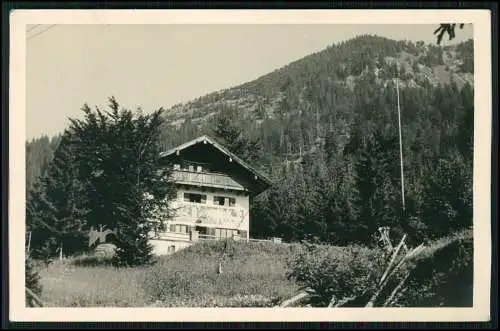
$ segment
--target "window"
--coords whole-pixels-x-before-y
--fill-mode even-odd
[[[180,170],[181,169],[180,164],[174,164],[174,170]]]
[[[218,205],[222,206],[226,205],[226,199],[228,200],[228,204],[230,207],[234,207],[235,205],[236,200],[235,198],[219,196],[214,196],[214,205]]]
[[[181,233],[188,233],[189,231],[189,227],[185,225],[179,224],[171,224],[170,227],[170,232]]]
[[[218,238],[231,238],[234,236],[238,235],[239,231],[237,230],[230,229],[226,229],[216,228],[215,231],[215,236]]]
[[[194,166],[190,165],[189,164],[188,168],[190,172],[194,172]]]
[[[172,245],[168,247],[168,253],[174,253],[175,251],[175,245]]]
[[[184,193],[184,201],[187,202],[202,203],[206,203],[206,195],[191,193]]]
[[[223,206],[225,203],[225,197],[215,196],[214,197],[214,203],[215,205],[219,205]]]
[[[197,172],[202,172],[202,167],[201,166],[197,166]]]

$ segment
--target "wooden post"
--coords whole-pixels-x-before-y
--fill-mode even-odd
[[[31,237],[32,233],[33,232],[29,231],[29,235],[28,240],[27,251],[29,255],[30,249]]]
[[[405,209],[405,195],[404,182],[403,161],[402,137],[401,124],[401,112],[400,108],[399,89],[399,62],[398,64],[398,76],[396,81],[397,95],[398,116],[399,122],[399,138],[400,156],[401,178],[401,184],[402,204],[403,212]]]

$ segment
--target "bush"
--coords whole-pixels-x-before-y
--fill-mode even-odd
[[[473,239],[471,230],[466,230],[433,242],[418,258],[412,267],[412,272],[406,287],[398,301],[398,305],[417,307],[417,306],[426,307],[452,306],[455,307],[471,307],[473,303]]]
[[[37,271],[33,262],[30,258],[25,258],[25,286],[32,291],[35,295],[40,296],[42,292],[42,286],[40,283],[40,277]],[[32,307],[36,306],[33,297],[26,292],[26,302],[28,307]]]
[[[471,230],[466,230],[433,242],[417,255],[410,259],[388,278],[387,285],[380,290],[379,282],[386,268],[390,258],[387,253],[377,248],[372,249],[356,246],[350,246],[343,248],[307,244],[290,259],[288,277],[295,280],[303,289],[310,289],[311,295],[308,301],[312,306],[327,307],[333,296],[336,302],[348,302],[342,306],[364,307],[375,293],[380,292],[373,303],[374,306],[384,306],[386,302],[390,306],[423,307],[456,306],[472,306],[473,270],[473,243]],[[392,296],[392,292],[402,282],[402,290]]]
[[[350,246],[342,248],[327,246],[314,245],[305,243],[302,249],[290,259],[287,277],[294,280],[304,289],[311,289],[313,292],[309,301],[312,306],[327,307],[333,296],[336,302],[346,300],[351,298],[366,303],[376,287],[385,267],[384,261],[385,253],[378,249],[370,249],[359,246]]]

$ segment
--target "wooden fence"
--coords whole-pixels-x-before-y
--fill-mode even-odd
[[[258,242],[279,243],[283,243],[281,239],[281,238],[262,239],[252,238],[245,238],[237,237],[227,238],[219,237],[211,235],[204,235],[200,234],[199,236],[199,240],[208,241],[212,241],[224,239],[232,239],[236,241],[251,242]]]

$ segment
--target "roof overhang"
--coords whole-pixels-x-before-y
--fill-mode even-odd
[[[161,153],[159,157],[167,159],[173,156],[178,156],[181,152],[196,148],[200,144],[208,144],[216,149],[215,150],[223,154],[228,158],[229,162],[243,170],[247,175],[247,177],[253,181],[255,185],[251,185],[254,187],[252,191],[256,196],[272,186],[272,181],[264,174],[260,172],[212,138],[206,135],[204,135]]]

